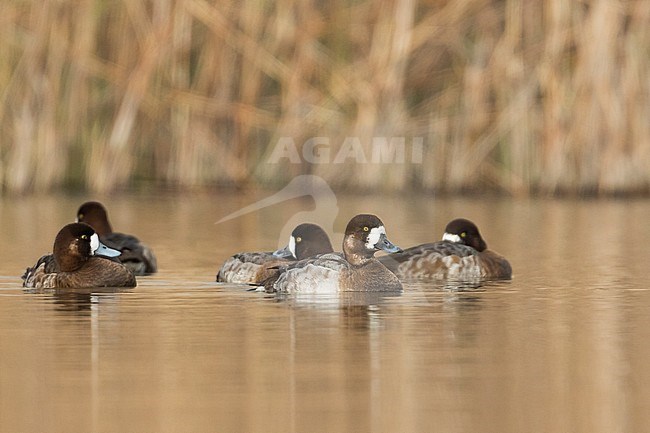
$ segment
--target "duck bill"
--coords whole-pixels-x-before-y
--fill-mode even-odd
[[[121,251],[108,247],[102,243],[100,241],[98,247],[93,254],[106,257],[116,257],[121,255]]]
[[[293,254],[290,248],[290,245],[288,245],[283,248],[277,250],[273,252],[273,256],[279,258],[288,258],[293,257]]]
[[[403,250],[388,240],[388,239],[385,234],[382,233],[378,241],[375,245],[376,249],[385,251],[389,253],[401,252]]]

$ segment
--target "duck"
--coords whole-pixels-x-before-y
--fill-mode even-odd
[[[157,272],[157,261],[153,251],[136,237],[132,235],[114,232],[108,218],[108,214],[106,209],[102,203],[95,201],[89,201],[82,204],[77,211],[77,215],[76,222],[82,222],[88,224],[93,227],[102,242],[106,245],[121,252],[119,260],[136,275],[141,276],[151,274]]]
[[[451,279],[462,281],[512,279],[512,269],[508,260],[501,255],[489,249],[478,228],[472,221],[462,218],[458,218],[449,222],[446,227],[441,241],[423,244],[406,249],[402,251],[379,257],[379,261],[394,273],[401,279]]]
[[[352,218],[346,226],[341,253],[331,253],[323,254],[282,266],[274,276],[263,283],[265,292],[283,294],[300,293],[323,294],[333,294],[343,292],[402,292],[402,285],[398,278],[373,256],[377,251],[382,250],[390,253],[402,251],[387,238],[384,223],[374,214],[359,214]]]
[[[284,247],[273,252],[244,252],[236,254],[226,260],[216,275],[216,282],[222,282],[257,285],[274,274],[279,266],[293,261],[305,259],[315,255],[334,252],[328,235],[319,225],[311,223],[302,223],[295,227],[290,235],[288,244]]]
[[[52,254],[41,256],[34,266],[27,268],[22,277],[23,281],[23,287],[40,289],[45,288],[76,288],[99,287],[133,287],[137,285],[135,277],[129,269],[118,261],[113,259],[120,255],[119,251],[108,247],[101,242],[97,233],[90,225],[83,223],[72,223],[64,226],[58,233],[55,239]]]

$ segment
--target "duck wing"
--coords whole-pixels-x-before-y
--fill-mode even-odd
[[[157,260],[152,250],[146,245],[141,242],[137,237],[122,233],[114,232],[104,236],[101,240],[107,246],[116,249],[120,251],[119,261],[132,271],[136,275],[143,275],[157,272]]]
[[[445,257],[455,256],[461,258],[477,255],[478,251],[471,247],[463,244],[447,241],[441,241],[437,242],[423,244],[409,248],[399,252],[377,257],[379,261],[395,273],[402,263],[420,260],[426,258],[429,260],[441,259]]]
[[[290,261],[285,258],[279,258],[271,252],[243,252],[234,255],[226,260],[218,272],[216,278],[217,282],[252,284],[259,283],[268,277],[265,269],[280,266]]]
[[[319,255],[303,260],[297,261],[278,267],[277,272],[262,283],[266,292],[270,293],[277,292],[281,293],[300,292],[305,292],[334,293],[338,291],[338,281],[340,273],[345,270],[351,268],[349,264],[342,253],[329,253]]]
[[[59,272],[59,268],[52,254],[47,254],[39,258],[34,266],[26,268],[25,272],[21,277],[23,280],[23,287],[36,288],[49,288],[55,286],[43,285],[46,279],[44,278],[49,274],[55,274]]]

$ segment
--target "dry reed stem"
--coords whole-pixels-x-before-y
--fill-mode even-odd
[[[339,188],[386,190],[420,189],[449,192],[492,189],[515,195],[529,194],[650,192],[650,2],[597,0],[570,2],[559,0],[432,0],[350,1],[255,0],[237,1],[179,0],[108,2],[98,0],[8,1],[0,3],[0,157],[0,177],[3,193],[45,191],[71,185],[104,192],[145,181],[191,188],[214,185],[280,184],[301,173],[317,173]],[[413,138],[422,137],[425,146],[422,163],[357,164],[351,157],[341,164],[314,164],[309,161],[267,163],[281,138],[292,138],[299,154],[310,137],[327,137],[331,161],[350,136],[356,138],[368,160],[375,137],[403,137],[409,146]]]

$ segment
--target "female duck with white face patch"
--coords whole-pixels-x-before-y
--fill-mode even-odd
[[[381,257],[380,261],[401,279],[451,279],[461,281],[471,281],[497,279],[511,279],[512,271],[510,264],[504,257],[493,251],[489,250],[476,225],[468,220],[460,218],[451,221],[447,226],[442,241],[419,245],[400,252]]]
[[[52,254],[42,256],[33,267],[27,269],[23,277],[23,287],[40,288],[74,288],[97,287],[136,287],[136,280],[132,272],[120,263],[109,258],[120,256],[120,251],[109,248],[102,244],[92,227],[83,223],[73,223],[65,226],[58,233],[55,240]]]
[[[388,240],[383,223],[379,218],[373,215],[362,214],[356,216],[348,223],[343,240],[343,256],[339,253],[324,254],[310,259],[299,261],[281,268],[277,277],[271,281],[264,282],[266,290],[284,293],[335,293],[343,291],[371,291],[396,292],[402,289],[401,283],[387,268],[374,258],[375,252],[379,250],[390,252],[395,252],[400,250]]]
[[[239,283],[246,284],[260,284],[277,273],[277,267],[298,260],[333,251],[328,235],[320,226],[310,223],[304,223],[297,226],[292,232],[287,246],[274,252],[244,252],[236,254],[227,259],[218,272],[216,278],[217,282]]]

